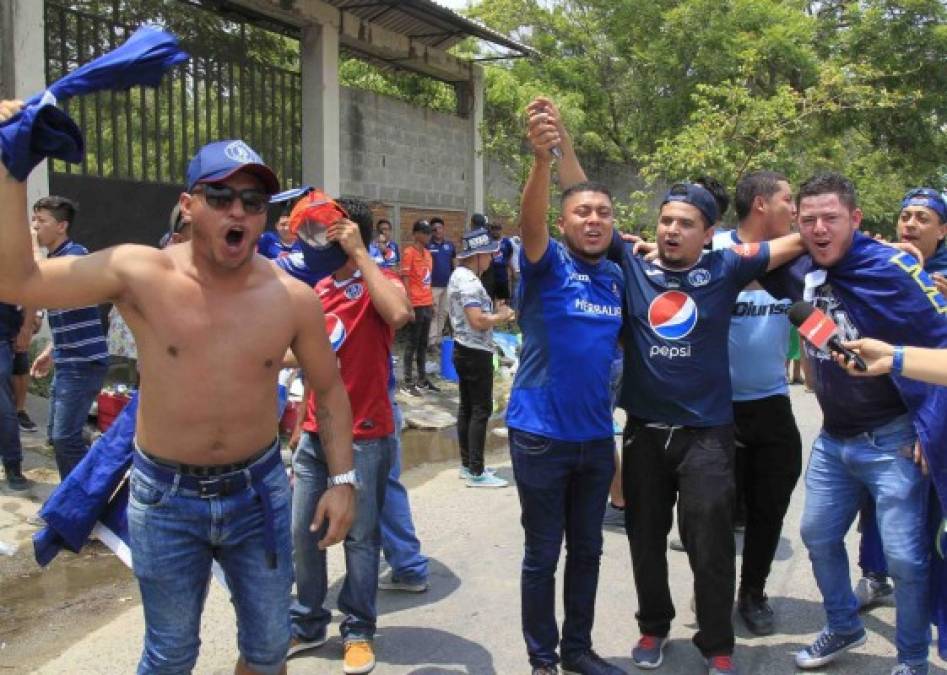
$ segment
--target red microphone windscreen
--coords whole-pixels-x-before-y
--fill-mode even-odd
[[[798,328],[800,335],[809,342],[820,350],[824,350],[829,340],[837,331],[837,326],[828,316],[818,309],[813,309],[812,313],[806,318]]]

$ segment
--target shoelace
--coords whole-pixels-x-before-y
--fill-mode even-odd
[[[810,649],[812,653],[820,652],[831,642],[835,635],[829,631],[823,631],[816,640]]]

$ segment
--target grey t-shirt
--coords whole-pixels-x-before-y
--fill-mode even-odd
[[[483,313],[493,313],[492,302],[479,278],[467,267],[459,266],[452,272],[447,288],[448,311],[456,342],[470,348],[493,352],[492,329],[476,330],[471,327],[464,310],[468,307],[479,307]]]

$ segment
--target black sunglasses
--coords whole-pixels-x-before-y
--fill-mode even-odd
[[[269,202],[268,195],[261,190],[251,188],[238,191],[225,185],[211,183],[202,185],[194,189],[195,194],[202,193],[207,203],[213,208],[219,210],[229,209],[236,198],[240,198],[244,210],[249,214],[257,215],[265,212]]]

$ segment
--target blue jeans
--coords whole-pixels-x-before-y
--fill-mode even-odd
[[[48,429],[48,435],[54,447],[56,463],[61,479],[65,478],[82,459],[89,449],[83,438],[83,429],[91,408],[92,404],[102,387],[108,367],[105,363],[76,364],[55,368],[51,389]]]
[[[237,617],[239,652],[248,666],[259,673],[278,673],[283,666],[290,639],[289,609],[293,576],[290,525],[290,491],[285,471],[280,463],[264,477],[273,509],[276,544],[276,568],[271,568],[265,551],[263,506],[252,487],[223,497],[201,498],[196,492],[160,482],[133,468],[127,514],[134,571],[141,590],[146,626],[144,648],[137,674],[177,674],[191,672],[198,657],[200,618],[208,588],[212,562],[216,558],[224,571]]]
[[[22,461],[22,448],[20,438],[20,432],[12,383],[12,370],[14,353],[12,344],[5,340],[0,339],[0,455],[5,466],[20,465]]]
[[[577,656],[592,648],[591,635],[603,539],[602,524],[609,488],[615,469],[615,449],[612,437],[584,442],[561,441],[510,428],[509,439],[514,473],[522,511],[521,521],[525,534],[525,549],[521,575],[522,628],[532,667],[555,665],[559,660],[555,651],[560,642],[555,613],[555,574],[564,535],[566,543],[564,590],[565,617],[562,629],[561,651],[563,658]]]
[[[399,405],[392,399],[395,432],[389,437],[390,451],[390,469],[387,480],[387,489],[381,515],[381,526],[382,548],[385,558],[398,580],[410,582],[422,582],[428,579],[428,558],[421,553],[421,546],[415,532],[407,490],[400,481],[401,467],[401,448],[400,439],[403,417]]]
[[[383,506],[390,459],[389,436],[378,439],[356,441],[354,445],[354,462],[360,486],[356,494],[356,518],[343,544],[346,564],[346,575],[338,599],[339,609],[345,616],[339,628],[344,639],[371,639],[375,634],[377,617],[376,602],[381,542],[379,516]],[[317,532],[310,532],[310,527],[317,503],[326,490],[329,473],[325,453],[317,434],[304,432],[293,458],[294,480],[292,525],[297,589],[297,597],[290,610],[293,636],[305,641],[314,641],[325,636],[332,614],[324,608],[327,586],[326,552],[318,548],[317,542],[325,535],[325,525]]]
[[[843,439],[822,432],[815,441],[806,475],[806,498],[801,528],[802,538],[808,549],[816,580],[822,594],[829,630],[850,634],[863,628],[850,582],[848,558],[843,539],[861,505],[866,490],[875,503],[876,515],[889,571],[895,582],[896,616],[896,643],[899,662],[913,665],[927,663],[930,639],[929,563],[930,547],[926,531],[929,483],[912,460],[912,452],[916,437],[910,418],[904,415],[870,432]]]

